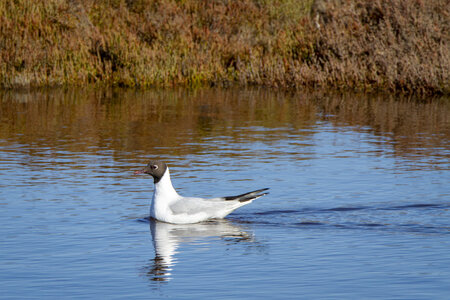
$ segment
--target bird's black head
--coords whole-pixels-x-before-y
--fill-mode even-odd
[[[134,174],[141,174],[143,173],[151,175],[154,179],[155,184],[159,182],[165,173],[167,169],[167,165],[163,162],[154,160],[156,161],[150,161],[142,170],[136,171],[135,170]]]

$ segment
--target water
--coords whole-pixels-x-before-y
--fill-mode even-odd
[[[260,90],[145,91],[81,89],[33,92],[3,92],[0,96],[0,299],[147,299],[151,298],[198,299],[447,299],[450,288],[450,199],[449,160],[450,154],[449,99],[417,101],[390,96],[368,97],[363,95],[293,94]],[[236,211],[225,220],[180,226],[149,221],[148,212],[153,187],[151,178],[132,175],[151,158],[163,158],[170,166],[174,185],[180,194],[200,196],[227,196],[270,186],[270,194]]]

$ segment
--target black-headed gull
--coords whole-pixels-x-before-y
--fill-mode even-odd
[[[220,197],[207,199],[194,197],[185,197],[178,194],[172,185],[168,166],[164,162],[158,161],[150,161],[144,169],[134,172],[136,174],[141,174],[143,173],[151,175],[154,179],[155,188],[151,205],[150,212],[151,217],[157,220],[169,223],[180,224],[185,224],[196,223],[211,219],[219,219],[223,218],[238,208],[242,206],[250,203],[254,200],[267,194],[263,192],[269,189],[267,188],[261,189],[235,196]]]

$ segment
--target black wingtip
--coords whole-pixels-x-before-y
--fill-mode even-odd
[[[237,200],[240,202],[244,202],[256,199],[265,195],[269,193],[261,193],[270,189],[268,188],[262,188],[264,189],[260,189],[249,192],[239,195],[235,196],[231,196],[223,197],[224,199],[228,201]]]
[[[261,189],[255,190],[244,194],[244,195],[247,194],[256,193],[260,193],[268,190],[271,188],[263,188]]]
[[[258,194],[254,196],[244,198],[237,200],[240,202],[245,202],[257,199],[270,193],[268,193],[268,192],[266,193]]]

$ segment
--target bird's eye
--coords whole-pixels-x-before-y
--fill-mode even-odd
[[[153,165],[152,168],[153,169],[155,170],[159,168],[158,167],[157,165]]]

